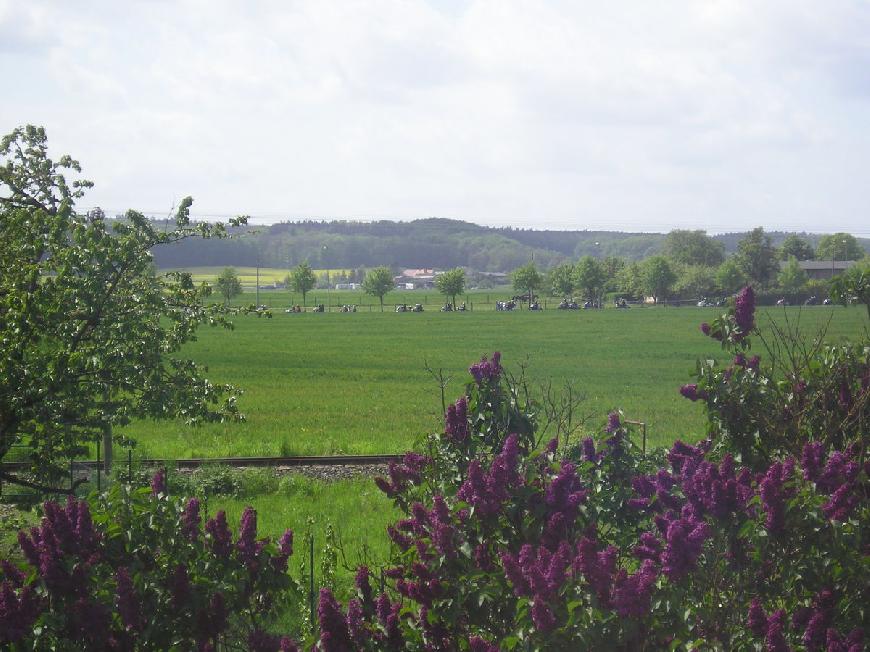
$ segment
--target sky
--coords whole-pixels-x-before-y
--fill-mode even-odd
[[[410,219],[438,216],[495,226],[665,232],[678,227],[728,233],[753,229],[870,234],[870,1],[629,1],[621,2],[474,0],[417,1],[347,0],[89,2],[0,0],[0,132],[28,123],[45,126],[53,155],[72,154],[96,185],[79,206],[100,206],[110,215],[130,208],[163,216],[184,196],[193,195],[195,217],[250,215],[259,223],[298,219]]]

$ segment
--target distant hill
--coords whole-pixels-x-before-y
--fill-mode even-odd
[[[437,218],[428,218],[407,222],[301,221],[235,230],[233,238],[225,240],[191,240],[175,245],[154,249],[155,261],[160,268],[200,266],[260,266],[286,268],[307,260],[314,268],[357,268],[384,265],[399,268],[447,268],[462,266],[488,272],[507,272],[533,259],[542,268],[548,268],[566,260],[575,261],[586,254],[597,257],[616,256],[638,261],[661,251],[665,236],[657,233],[631,233],[600,231],[560,231],[485,227],[462,221]],[[724,245],[727,253],[732,253],[745,232],[716,236]],[[774,245],[782,242],[788,233],[770,232]],[[815,245],[821,235],[799,234]],[[870,251],[870,239],[858,239],[866,250]]]

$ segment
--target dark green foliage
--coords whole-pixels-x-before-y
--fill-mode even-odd
[[[135,210],[109,225],[98,210],[85,215],[75,213],[74,203],[91,184],[86,181],[67,182],[63,173],[80,171],[77,163],[66,155],[56,162],[48,158],[45,131],[31,126],[16,130],[0,142],[0,269],[0,340],[0,460],[16,444],[29,449],[32,476],[51,483],[63,472],[66,460],[83,453],[85,445],[101,437],[107,425],[123,425],[135,418],[180,418],[192,423],[237,417],[234,388],[210,382],[195,363],[176,355],[201,324],[228,326],[222,306],[209,301],[210,286],[195,286],[188,274],[156,275],[149,251],[194,237],[219,238],[227,234],[224,225],[191,223],[189,215],[192,198],[181,201],[172,230],[159,229]],[[25,481],[8,472],[2,472],[6,480]]]

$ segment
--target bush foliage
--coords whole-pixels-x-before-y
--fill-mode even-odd
[[[747,288],[726,315],[701,329],[735,355],[725,368],[699,364],[697,381],[680,389],[685,397],[703,402],[710,422],[709,438],[693,446],[678,440],[670,449],[644,453],[632,442],[619,414],[611,413],[600,437],[571,446],[556,439],[540,445],[540,406],[508,377],[497,353],[471,366],[464,394],[447,409],[444,432],[428,437],[421,452],[410,452],[377,483],[405,515],[387,531],[395,550],[380,592],[373,589],[374,570],[358,568],[355,596],[340,602],[328,587],[321,588],[317,610],[319,628],[308,642],[322,650],[645,650],[682,649],[863,651],[867,625],[870,501],[866,453],[868,370],[866,346],[830,348],[818,343],[803,349],[768,347],[772,361],[748,355],[754,328],[754,294]],[[254,650],[292,649],[293,641],[264,633],[278,605],[297,598],[295,583],[285,574],[289,534],[277,544],[255,540],[255,513],[247,511],[235,542],[219,515],[202,530],[187,504],[166,499],[158,477],[151,492],[114,493],[94,500],[96,517],[90,526],[86,504],[71,501],[65,510],[48,503],[42,527],[20,537],[28,567],[4,565],[0,612],[3,635],[23,649],[80,643],[97,630],[81,628],[81,609],[91,609],[109,637],[100,643],[108,649],[191,649],[217,643]]]

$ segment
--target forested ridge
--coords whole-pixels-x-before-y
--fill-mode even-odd
[[[587,255],[599,258],[615,256],[631,260],[640,260],[662,252],[666,234],[583,230],[569,231],[485,227],[462,221],[438,218],[428,218],[408,222],[382,221],[360,222],[343,220],[286,222],[265,226],[240,228],[234,233],[237,237],[225,240],[192,240],[173,247],[158,248],[154,252],[157,267],[234,265],[241,266],[291,267],[307,260],[314,268],[353,268],[383,265],[394,267],[435,268],[444,269],[459,266],[493,272],[509,271],[531,260],[544,269]],[[726,254],[733,253],[744,233],[713,236],[724,244]],[[775,247],[790,234],[783,232],[768,232]],[[822,235],[800,234],[807,241],[814,246]],[[858,239],[866,250],[870,250],[870,239]]]

